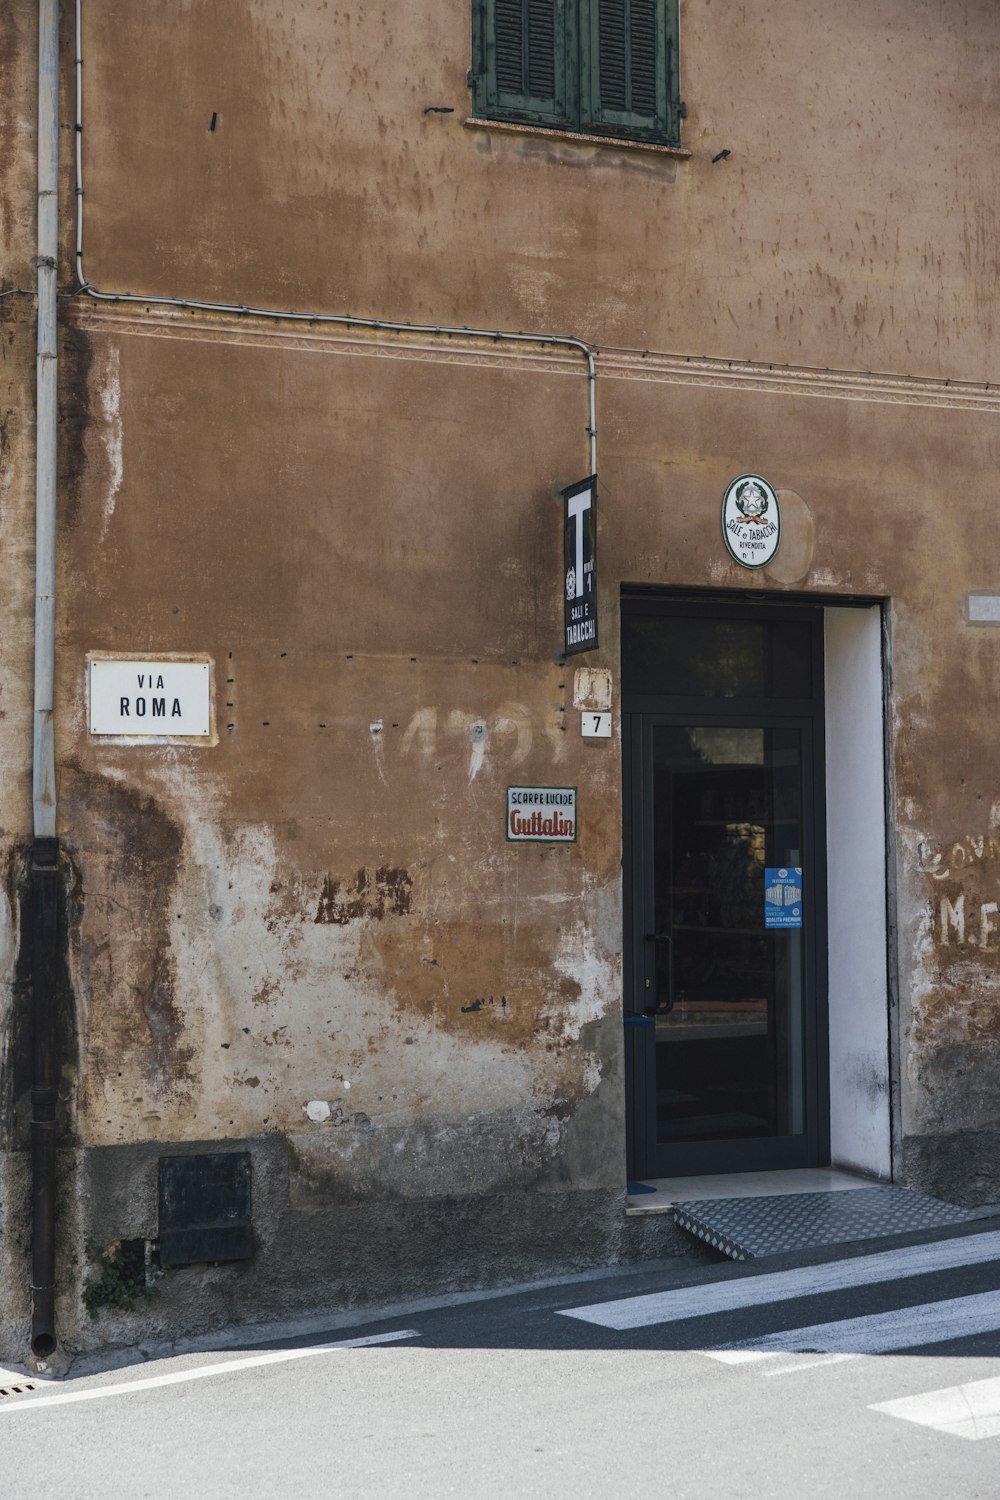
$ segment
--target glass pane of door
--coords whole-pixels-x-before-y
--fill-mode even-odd
[[[649,717],[644,805],[646,828],[643,954],[639,967],[647,1012],[655,1024],[655,1143],[670,1144],[749,1141],[801,1136],[805,1130],[806,1024],[803,962],[803,923],[811,893],[802,875],[806,837],[803,788],[804,724],[676,724]]]

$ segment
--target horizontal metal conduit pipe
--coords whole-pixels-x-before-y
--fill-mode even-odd
[[[174,307],[276,320],[338,325],[375,331],[480,338],[496,342],[529,343],[573,349],[583,356],[587,365],[589,462],[591,475],[597,474],[596,371],[593,349],[584,341],[573,336],[516,332],[506,330],[404,322],[344,314],[299,312],[189,298],[101,291],[87,281],[83,261],[83,200],[84,196],[82,158],[83,112],[82,0],[76,0],[76,123],[76,274],[80,291],[99,300]]]

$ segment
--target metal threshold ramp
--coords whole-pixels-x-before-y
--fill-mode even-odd
[[[982,1217],[982,1211],[958,1207],[903,1188],[882,1185],[843,1192],[824,1192],[677,1202],[675,1208],[676,1225],[734,1259],[741,1261],[800,1250],[959,1225]]]

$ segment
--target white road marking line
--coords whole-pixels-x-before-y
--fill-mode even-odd
[[[801,1356],[774,1366],[770,1362],[779,1358],[779,1351],[773,1350],[730,1348],[690,1351],[719,1362],[731,1365],[756,1364],[767,1361],[769,1366],[760,1373],[768,1377],[798,1373],[802,1371],[859,1358],[857,1354],[825,1354],[812,1359]]]
[[[798,1356],[794,1359],[783,1364],[769,1367],[763,1372],[767,1377],[794,1374],[817,1368],[825,1368],[830,1365],[853,1360],[860,1359],[860,1355],[852,1353],[838,1353],[819,1356],[815,1358],[807,1358],[803,1356]]]
[[[912,1306],[877,1314],[792,1329],[746,1340],[733,1341],[727,1348],[733,1351],[877,1354],[944,1342],[1000,1329],[1000,1291],[983,1293]]]
[[[880,1412],[968,1440],[1000,1436],[1000,1377],[950,1387],[927,1393],[873,1404],[868,1409]]]
[[[733,1349],[717,1349],[693,1351],[719,1362],[732,1365],[756,1363],[777,1358],[777,1353],[751,1350]]]
[[[752,1276],[560,1310],[560,1314],[619,1331],[678,1321],[813,1295],[825,1294],[886,1281],[892,1281],[1000,1259],[1000,1232],[992,1232],[925,1244],[757,1276]]]
[[[131,1381],[88,1388],[80,1391],[67,1391],[51,1396],[27,1396],[12,1399],[8,1398],[0,1404],[0,1415],[98,1399],[178,1384],[258,1367],[312,1357],[335,1351],[380,1345],[420,1337],[415,1330],[402,1330],[302,1348],[272,1351],[254,1356]]]

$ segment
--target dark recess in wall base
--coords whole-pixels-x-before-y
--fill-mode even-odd
[[[173,1159],[246,1154],[251,1158],[253,1177],[253,1256],[247,1260],[180,1266],[160,1284],[154,1310],[141,1304],[115,1328],[106,1322],[92,1337],[87,1323],[81,1334],[92,1345],[135,1342],[154,1321],[159,1336],[191,1334],[230,1325],[386,1305],[409,1298],[508,1285],[600,1267],[691,1253],[691,1240],[676,1227],[672,1215],[626,1217],[624,1190],[539,1191],[366,1202],[337,1207],[294,1210],[289,1207],[289,1142],[279,1133],[231,1141],[170,1142]],[[86,1236],[103,1245],[128,1237],[156,1239],[162,1143],[152,1142],[87,1149],[80,1159],[80,1199],[86,1206]]]
[[[984,1127],[947,1134],[905,1137],[903,1144],[904,1179],[906,1187],[918,1190],[943,1200],[974,1207],[1000,1204],[1000,1127],[988,1128]]]

